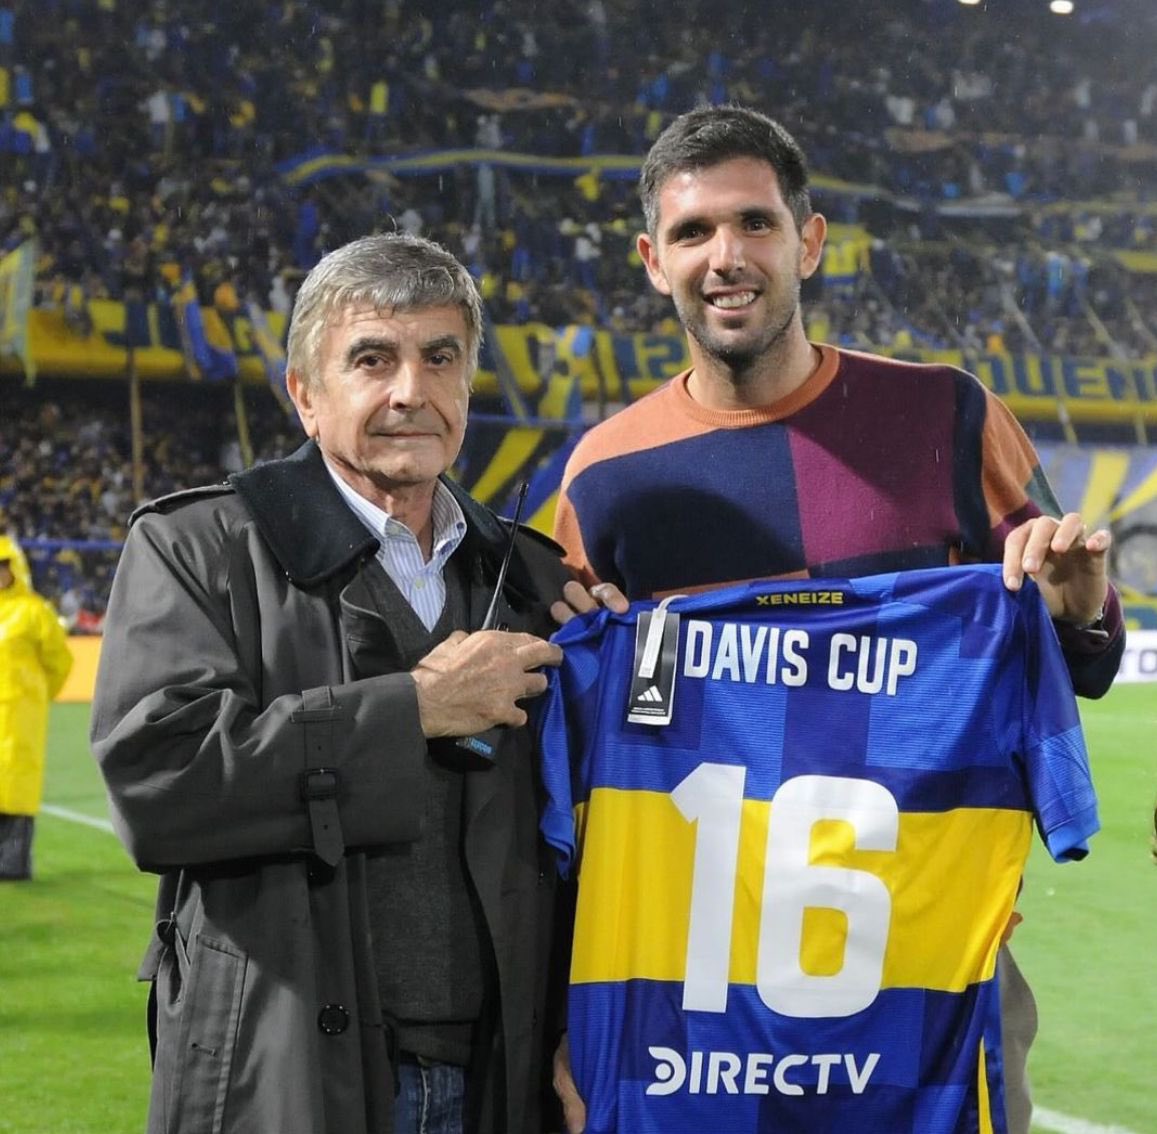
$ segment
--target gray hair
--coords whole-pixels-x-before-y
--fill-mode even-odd
[[[459,307],[466,323],[468,375],[471,379],[476,371],[483,334],[482,302],[476,285],[466,268],[443,247],[423,237],[401,233],[385,233],[359,238],[325,255],[309,273],[296,294],[287,340],[287,368],[295,372],[306,386],[312,386],[319,375],[322,338],[329,323],[349,307],[365,307],[380,311],[410,311],[432,307]]]
[[[700,107],[675,119],[662,133],[653,145],[642,167],[639,184],[639,192],[648,233],[653,237],[657,236],[660,191],[669,178],[683,172],[703,170],[734,159],[751,158],[768,163],[776,174],[781,192],[799,231],[812,212],[808,188],[808,172],[805,154],[793,137],[781,124],[758,111],[735,105]]]

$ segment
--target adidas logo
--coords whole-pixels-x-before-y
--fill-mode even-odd
[[[637,696],[636,701],[654,703],[663,701],[662,695],[657,686],[652,685]]]

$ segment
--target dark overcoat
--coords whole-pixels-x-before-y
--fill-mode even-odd
[[[115,828],[139,867],[160,874],[156,933],[140,975],[153,982],[155,1064],[149,1134],[389,1134],[393,1101],[389,1033],[382,1020],[371,952],[365,881],[366,853],[421,837],[428,747],[419,724],[415,685],[406,671],[352,680],[351,652],[384,630],[359,578],[372,564],[376,542],[339,496],[311,442],[286,460],[259,466],[222,486],[174,495],[139,511],[132,524],[110,600],[92,718],[92,743],[107,785]],[[525,729],[504,729],[493,762],[476,757],[465,777],[464,858],[493,946],[497,995],[489,1010],[493,1038],[477,1050],[470,1107],[478,1131],[532,1134],[540,1128],[537,1108],[554,870],[538,831],[540,784],[532,735]],[[549,607],[567,577],[553,544],[523,530],[517,540],[499,614],[511,629],[550,635]],[[456,555],[467,557],[471,627],[481,624],[510,529],[449,481],[470,529]]]

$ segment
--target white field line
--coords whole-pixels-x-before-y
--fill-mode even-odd
[[[1072,1117],[1046,1108],[1034,1106],[1032,1118],[1033,1128],[1047,1131],[1051,1134],[1134,1134],[1136,1133],[1122,1126],[1107,1126]]]
[[[1101,1125],[1038,1106],[1033,1109],[1033,1128],[1053,1134],[1136,1134],[1125,1127]],[[43,812],[68,821],[84,825],[112,834],[114,829],[108,820],[96,818],[65,808],[46,804],[41,807]]]
[[[52,805],[44,804],[41,808],[42,812],[67,821],[85,825],[112,834],[114,830],[110,821],[106,819],[96,818],[73,810]]]

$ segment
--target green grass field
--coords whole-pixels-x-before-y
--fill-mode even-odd
[[[1037,1103],[1049,1113],[1039,1130],[1094,1134],[1151,1134],[1155,1129],[1150,1029],[1157,1016],[1157,989],[1152,962],[1157,925],[1157,867],[1149,860],[1149,829],[1157,782],[1157,686],[1120,686],[1105,701],[1082,706],[1100,796],[1103,829],[1085,863],[1054,866],[1039,846],[1033,852],[1021,905],[1025,917],[1014,946],[1040,1002],[1041,1030],[1031,1064]],[[138,874],[108,832],[45,813],[38,822],[35,883],[0,886],[0,1131],[13,1134],[135,1134],[143,1129],[149,1076],[143,1020],[145,993],[133,976],[151,930],[153,879]],[[86,744],[87,706],[64,705],[54,708],[45,803],[95,818],[106,817],[103,792]]]

